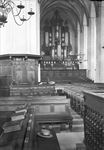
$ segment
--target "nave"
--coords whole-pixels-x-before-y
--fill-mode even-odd
[[[7,141],[7,146],[9,138],[13,135],[17,137],[16,145],[13,144],[12,149],[19,150],[61,150],[77,149],[96,150],[103,150],[104,148],[104,91],[104,24],[104,1],[100,0],[31,0],[23,0],[23,4],[18,5],[18,0],[0,0],[0,57],[0,138],[0,147],[5,146],[4,141]],[[19,123],[20,130],[12,133],[4,133],[5,123],[8,124],[12,117],[13,113],[16,115],[16,109],[20,107],[23,108],[25,104],[29,104],[29,106],[25,115],[21,125]],[[14,19],[21,11],[16,15],[12,14],[17,10],[11,5],[15,5],[17,9],[20,8],[20,10],[25,7],[26,13],[31,4],[31,12],[28,13],[33,16],[29,22],[24,23],[24,25],[20,27],[15,24]],[[24,15],[22,20],[20,21],[25,22]],[[43,134],[44,128],[45,128],[47,132]],[[48,136],[43,135],[48,133]],[[50,81],[54,81],[54,84]]]
[[[3,135],[8,135],[9,138],[11,134],[19,133],[18,136],[22,141],[17,144],[22,148],[15,148],[20,150],[25,150],[26,146],[31,150],[35,149],[40,150],[54,150],[80,150],[82,147],[82,150],[103,150],[103,124],[104,126],[103,119],[103,97],[102,97],[104,92],[103,88],[103,84],[85,83],[75,83],[73,84],[58,84],[54,85],[55,87],[55,95],[44,95],[31,96],[29,97],[21,96],[1,97],[0,98],[0,135],[2,140],[2,133],[3,129],[2,128],[4,123],[10,121],[11,114],[15,112],[16,108],[25,104],[29,104],[29,108],[26,119],[24,121],[23,129],[19,131],[13,133],[5,134]],[[46,129],[50,131],[53,137],[47,139],[37,134],[41,129]],[[20,133],[22,133],[22,140],[20,137]],[[45,92],[46,88],[42,91]],[[24,128],[25,124],[25,130]],[[49,85],[44,85],[47,86]],[[84,123],[83,121],[84,118]],[[43,147],[44,144],[44,149]]]
[[[16,96],[8,97],[1,97],[0,100],[1,103],[0,108],[0,134],[2,134],[2,126],[4,122],[8,122],[10,119],[11,114],[12,114],[19,105],[22,105],[27,102],[30,102],[32,107],[36,108],[34,109],[39,109],[38,106],[39,105],[43,105],[43,108],[41,107],[40,108],[40,112],[43,111],[43,113],[49,111],[48,108],[51,104],[50,104],[49,103],[56,105],[56,112],[62,110],[57,110],[61,108],[64,112],[64,105],[67,105],[70,113],[73,119],[72,132],[69,128],[67,123],[67,125],[62,124],[64,125],[60,126],[59,124],[56,124],[56,128],[55,128],[53,123],[53,127],[55,130],[56,134],[59,145],[59,149],[62,150],[72,150],[76,149],[76,143],[82,143],[83,141],[84,136],[83,127],[83,120],[76,112],[71,109],[70,104],[70,99],[66,99],[66,96],[61,96],[57,94],[53,96],[38,96],[27,98],[27,100],[26,101],[26,97],[14,97]],[[25,136],[24,139],[22,139],[23,144],[26,138]],[[58,85],[56,85],[55,87],[57,90],[58,86]],[[47,105],[47,102],[49,105],[47,108],[45,105]],[[46,128],[48,127],[50,130],[50,127],[49,126],[46,126]],[[33,131],[31,131],[31,134],[33,134]],[[35,135],[32,135],[32,139],[34,136]],[[45,109],[44,108],[45,107],[46,111],[42,109]],[[34,106],[37,105],[37,107]],[[32,149],[32,147],[29,148]],[[23,149],[25,150],[24,147]],[[42,104],[43,103],[45,104]],[[2,136],[1,137],[2,139]],[[34,146],[33,147],[34,149]]]
[[[84,138],[83,142],[85,143],[86,147],[87,150],[103,150],[103,139],[104,133],[103,135],[104,125],[104,88],[104,84],[102,83],[90,83],[86,82],[88,83],[76,83],[68,85],[63,85],[65,86],[61,88],[63,89],[62,92],[63,90],[65,95],[66,93],[67,98],[70,98],[70,105],[73,110],[83,118],[84,124]],[[60,84],[58,88],[62,86]],[[79,150],[81,148],[80,146]],[[61,94],[61,91],[60,92]]]
[[[84,138],[84,128],[83,119],[79,116],[81,115],[79,115],[74,111],[70,108],[70,111],[73,118],[73,131],[71,132],[68,130],[61,131],[60,133],[57,133],[58,140],[60,145],[61,150],[76,150],[76,143],[81,143],[82,145]]]

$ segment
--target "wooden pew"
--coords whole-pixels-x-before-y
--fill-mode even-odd
[[[98,91],[102,92],[100,91],[104,92],[104,84],[87,83],[75,83],[70,85],[66,87],[65,86],[63,90],[67,98],[70,98],[70,105],[74,111],[75,111],[83,117],[84,115],[84,103],[83,92],[81,91],[86,90],[94,92],[92,91]]]
[[[66,87],[64,88],[64,92],[67,98],[70,98],[70,104],[71,108],[79,114],[80,114],[82,118],[83,116],[83,112],[84,108],[83,105],[84,101],[83,97],[82,88],[77,88],[76,86],[72,86],[70,87]]]
[[[36,117],[38,120],[38,122],[45,123],[57,124],[64,125],[62,124],[68,125],[69,129],[72,130],[72,126],[73,120],[72,116],[70,115],[69,104],[69,100],[64,96],[48,96],[46,97],[29,98],[27,98],[27,99],[23,97],[24,98],[15,97],[15,99],[13,99],[13,97],[6,98],[2,98],[0,101],[0,109],[3,111],[7,111],[5,110],[12,111],[10,110],[14,111],[19,105],[24,105],[26,102],[31,104],[32,106],[35,110]],[[48,121],[47,119],[48,116]]]
[[[14,149],[17,150],[34,150],[34,149],[39,150],[43,150],[43,149],[47,150],[51,149],[49,150],[60,150],[60,146],[54,129],[49,129],[52,135],[52,137],[50,138],[44,138],[40,136],[39,137],[37,133],[41,130],[40,125],[39,127],[37,121],[36,123],[36,118],[34,108],[32,107],[30,107],[26,116],[26,118],[23,122],[23,125],[21,130],[19,131],[8,133],[4,136],[7,136],[8,138],[12,136],[12,138],[15,134],[16,135],[18,140],[17,139],[17,143]],[[4,122],[11,120],[10,119],[11,114],[15,112],[13,111],[3,111],[5,112],[0,112],[0,129],[2,129],[2,124],[3,126]],[[0,130],[0,135],[2,132],[2,130]],[[2,122],[1,120],[2,118]]]
[[[0,140],[4,138],[3,137],[7,138],[17,136],[17,144],[15,146],[15,150],[24,150],[28,149],[29,150],[33,150],[33,145],[34,147],[33,143],[34,143],[36,139],[33,139],[36,137],[33,135],[35,134],[34,129],[35,131],[34,120],[34,110],[33,108],[29,108],[27,113],[26,116],[26,117],[23,121],[22,129],[18,131],[7,133],[2,135],[0,139]],[[3,132],[2,125],[6,122],[10,121],[11,119],[10,117],[12,113],[14,113],[12,110],[11,112],[9,111],[1,112],[0,110],[0,136]],[[34,134],[33,133],[34,131]]]
[[[64,124],[64,128],[65,130],[67,124],[68,126],[68,128],[72,131],[73,118],[72,117],[70,113],[69,106],[69,102],[65,100],[62,101],[54,101],[56,102],[51,101],[49,104],[49,102],[45,103],[40,103],[35,105],[35,110],[36,120],[38,123],[39,124],[44,125],[48,126],[47,125],[54,128],[57,127],[58,124],[61,131],[61,129]]]
[[[30,85],[11,85],[10,88],[10,94],[11,98],[13,96],[25,96],[26,97],[39,96],[54,95],[55,95],[55,85],[48,84],[45,84],[41,85],[32,85],[34,86]]]

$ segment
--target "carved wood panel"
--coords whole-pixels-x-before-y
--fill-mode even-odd
[[[32,62],[28,63],[27,68],[27,80],[29,84],[34,85],[35,83],[35,67],[34,63],[30,63]]]

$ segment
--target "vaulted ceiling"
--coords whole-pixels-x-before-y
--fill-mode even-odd
[[[87,26],[89,23],[90,12],[91,4],[92,2],[90,0],[40,0],[40,13],[41,23],[41,27],[42,27],[44,22],[45,22],[46,19],[51,19],[53,17],[55,9],[56,10],[58,10],[60,15],[60,16],[63,20],[68,19],[69,24],[71,25],[74,31],[76,30],[78,22],[81,28],[82,27],[83,21],[83,17],[85,14],[87,21]],[[95,1],[92,3],[94,3],[96,12],[96,15],[98,15],[98,12],[99,2]]]

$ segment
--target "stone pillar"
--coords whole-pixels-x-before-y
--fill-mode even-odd
[[[75,47],[75,39],[74,32],[70,27],[70,42],[72,46],[72,51],[69,53],[72,55],[74,55]]]
[[[36,10],[37,14],[36,15],[36,41],[37,45],[36,43],[37,47],[36,50],[37,48],[37,54],[40,55],[40,5],[38,0],[37,1],[36,6]],[[41,80],[41,74],[40,63],[38,66],[38,82],[42,81]]]
[[[82,55],[83,59],[82,57],[82,62],[85,70],[86,68],[87,70],[87,31],[88,33],[87,29],[87,25],[84,25],[84,51],[82,52],[83,56]]]
[[[75,55],[75,46],[76,40],[75,42],[76,38],[74,34],[73,35],[73,44],[72,55]]]
[[[91,18],[91,65],[90,63],[91,69],[91,79],[94,80],[95,80],[95,76],[96,62],[96,47],[95,44],[96,46],[96,41],[95,36],[96,38],[96,34],[95,25],[96,27],[95,22],[95,17],[91,17],[90,20]]]
[[[97,43],[96,47],[97,45],[96,50],[97,48],[96,55],[97,55],[96,60],[96,78],[95,82],[98,82],[99,84],[100,80],[100,63],[101,65],[100,57],[101,53],[100,55],[101,51],[101,6],[99,10],[100,14],[99,12],[99,17],[96,18],[96,32],[97,36],[96,43]]]
[[[81,58],[82,63],[80,64],[80,68],[83,69],[87,69],[87,61],[83,61],[86,60],[87,60],[87,31],[88,33],[87,28],[87,22],[85,14],[83,17],[83,26],[81,36],[81,50],[80,51],[82,55],[81,57],[82,59]]]
[[[84,27],[82,27],[82,31],[80,35],[80,52],[83,53],[84,47]],[[83,67],[83,63],[80,63],[79,66],[80,70],[81,69],[85,68]]]
[[[102,48],[104,45],[104,1],[102,1],[101,4],[101,10],[100,8],[101,12],[101,17],[100,15],[101,19],[100,24],[101,22],[100,27],[101,28],[100,37],[101,37],[99,47],[99,56],[98,56],[100,60],[99,61],[99,68],[100,66],[99,71],[99,82],[104,83],[104,49]]]
[[[91,12],[89,22],[89,26],[90,36],[89,34],[90,38],[89,36],[90,40],[89,43],[90,47],[89,51],[90,55],[89,56],[89,64],[88,64],[90,72],[90,78],[95,81],[96,71],[96,15],[94,3],[92,1],[91,6]]]
[[[74,45],[74,49],[73,54],[76,55],[78,50],[78,46],[77,48],[78,43],[76,42],[78,42],[77,39],[77,35],[75,35],[74,40],[75,41]]]
[[[91,27],[90,22],[91,22],[89,18],[88,34],[88,35],[87,39],[88,37],[87,44],[88,45],[87,49],[88,47],[87,52],[87,77],[91,78],[91,69],[90,71],[91,67]]]
[[[96,16],[94,3],[92,1],[91,6],[91,12],[89,21],[88,36],[88,43],[87,41],[88,48],[87,53],[88,51],[87,63],[88,61],[88,74],[87,74],[89,78],[92,78],[90,79],[95,80],[96,72]]]
[[[76,54],[80,54],[81,50],[80,46],[81,38],[80,27],[78,22],[77,31],[77,45],[78,49]],[[79,66],[80,68],[80,63]]]
[[[35,32],[36,38],[36,48],[37,50],[36,51],[39,56],[40,54],[40,5],[38,1],[39,0],[37,0],[36,5],[36,34]]]
[[[80,52],[80,27],[78,22],[77,31],[77,44],[78,50],[77,54],[81,53]]]

